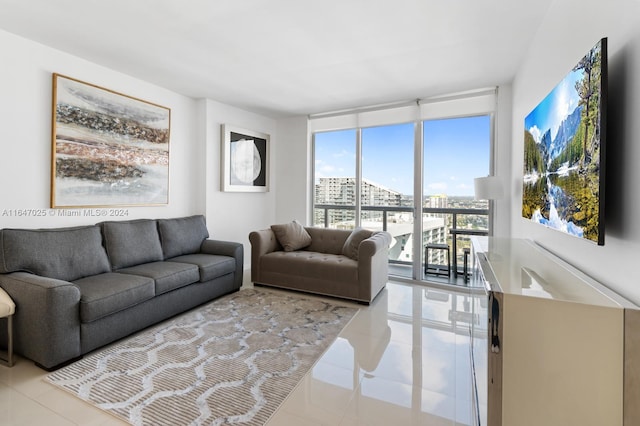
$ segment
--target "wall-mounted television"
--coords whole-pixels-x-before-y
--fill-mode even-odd
[[[602,245],[604,244],[604,194],[607,76],[607,39],[603,38],[579,60],[571,70],[535,108],[525,117],[524,144],[524,165],[522,211],[523,217],[553,229]]]

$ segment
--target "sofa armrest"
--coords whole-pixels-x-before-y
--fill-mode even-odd
[[[81,353],[79,304],[81,295],[78,287],[69,282],[40,276],[24,272],[16,272],[8,274],[0,275],[0,286],[8,293],[15,303],[16,307],[14,321],[16,351],[46,368],[51,368],[66,361],[79,357]]]
[[[270,229],[265,229],[263,230],[253,231],[249,234],[249,238],[251,245],[251,278],[252,282],[260,282],[260,257],[268,253],[283,249],[282,248],[276,238],[275,233]]]
[[[361,259],[366,258],[370,258],[376,255],[379,251],[383,250],[386,252],[389,248],[392,239],[391,234],[385,231],[380,232],[376,232],[370,237],[362,241],[359,246],[358,251],[358,258]]]
[[[201,246],[201,253],[208,254],[221,255],[233,257],[243,257],[243,246],[241,243],[226,241],[208,239],[204,240]]]
[[[361,242],[358,249],[358,275],[360,283],[360,295],[361,299],[372,300],[385,285],[388,279],[388,252],[392,239],[391,234],[385,231],[375,233],[370,237]]]
[[[238,289],[242,286],[244,267],[244,246],[240,243],[227,241],[207,239],[201,244],[201,253],[207,254],[229,256],[235,259],[235,273],[234,282]]]

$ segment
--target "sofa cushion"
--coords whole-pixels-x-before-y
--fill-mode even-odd
[[[23,271],[46,277],[69,281],[88,276],[110,271],[109,261],[102,245],[102,237],[99,227],[95,225],[69,228],[43,229],[0,229],[0,273]]]
[[[294,276],[306,277],[310,276],[318,280],[326,280],[340,282],[358,282],[358,269],[356,261],[343,255],[330,254],[306,251],[297,251],[293,252],[275,251],[262,256],[260,260],[260,267],[263,273],[272,273],[276,272]]]
[[[167,260],[167,262],[175,262],[192,264],[198,266],[200,277],[200,282],[205,282],[236,271],[236,266],[235,257],[206,254],[197,254],[193,254],[180,256]]]
[[[186,254],[199,253],[202,242],[209,237],[204,216],[200,215],[190,216],[190,217],[167,219],[158,219],[158,226],[164,259],[167,259]]]
[[[104,222],[101,224],[104,237],[105,245],[113,270],[116,270],[130,266],[162,260],[162,249],[158,235],[157,224],[155,220],[145,219],[140,220]]]
[[[200,277],[199,270],[197,266],[193,264],[160,261],[138,265],[132,267],[121,269],[117,272],[127,274],[138,275],[148,277],[153,279],[155,283],[155,294],[158,295],[199,281]]]
[[[289,223],[273,225],[271,227],[278,241],[285,251],[290,252],[309,246],[312,241],[311,236],[299,222],[295,220]]]
[[[358,250],[360,243],[364,240],[368,238],[372,235],[372,231],[366,229],[360,228],[355,228],[351,233],[345,242],[342,249],[342,254],[354,260],[358,261]]]
[[[347,239],[351,234],[350,230],[314,227],[307,227],[306,229],[312,239],[312,244],[305,248],[305,251],[335,254],[341,254],[345,243]]]
[[[80,279],[73,282],[80,288],[81,295],[80,302],[80,320],[84,323],[94,321],[114,313],[124,310],[154,297],[155,293],[153,279],[147,277],[117,273],[106,273]]]

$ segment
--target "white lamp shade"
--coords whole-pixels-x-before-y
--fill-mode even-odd
[[[493,200],[502,198],[503,194],[503,188],[501,180],[495,176],[487,176],[487,177],[474,178],[475,200]]]

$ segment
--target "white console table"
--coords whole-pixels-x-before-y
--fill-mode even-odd
[[[634,305],[538,245],[528,240],[485,237],[473,238],[471,291],[475,321],[471,326],[475,403],[475,424],[494,426],[564,426],[571,425],[590,426],[625,426],[640,425],[640,310]]]

